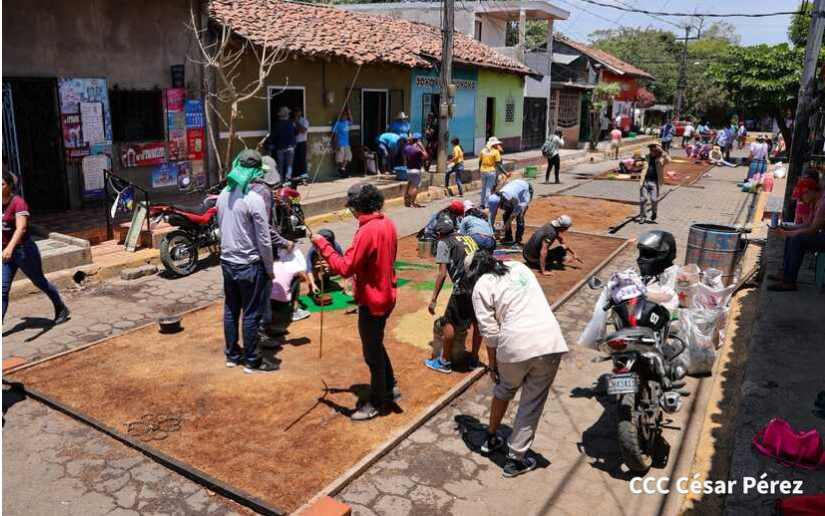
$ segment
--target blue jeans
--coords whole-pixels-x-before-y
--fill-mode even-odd
[[[464,170],[463,164],[458,164],[448,169],[446,173],[445,183],[445,187],[449,188],[449,184],[451,175],[455,174],[455,178],[458,189],[460,195],[463,195],[463,184],[461,179],[461,175]]]
[[[495,187],[496,183],[497,176],[496,172],[485,172],[481,174],[481,191],[480,208],[487,208],[487,199],[492,192]]]
[[[496,246],[496,242],[493,236],[486,235],[480,234],[472,234],[471,237],[476,243],[480,249],[485,250],[492,252]]]
[[[825,231],[820,231],[812,235],[800,235],[787,238],[785,244],[785,250],[783,268],[783,278],[786,283],[796,283],[798,275],[804,256],[807,251],[818,252],[825,252]]]
[[[255,367],[260,364],[260,356],[257,349],[258,331],[271,289],[271,283],[260,261],[249,264],[237,264],[221,261],[224,284],[225,300],[224,313],[225,354],[228,361],[240,362],[242,357],[246,365]],[[243,310],[242,330],[243,336],[243,358],[240,350],[238,328],[241,316]]]
[[[276,150],[275,157],[279,172],[284,181],[289,181],[292,177],[294,155],[295,151],[294,147],[289,147],[284,149]]]
[[[4,319],[9,303],[9,294],[12,282],[19,268],[36,287],[46,294],[54,306],[55,316],[64,306],[56,288],[46,278],[42,269],[42,262],[38,247],[31,238],[26,237],[25,241],[17,246],[13,251],[11,261],[2,263],[2,315]]]

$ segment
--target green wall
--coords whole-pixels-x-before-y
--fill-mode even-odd
[[[486,105],[488,96],[495,98],[494,135],[505,142],[505,150],[520,150],[520,143],[523,124],[523,110],[524,78],[518,75],[501,73],[480,68],[479,73],[477,100],[476,125],[476,149],[482,148],[485,139]],[[514,116],[511,122],[506,121],[506,109],[509,99],[514,103]]]

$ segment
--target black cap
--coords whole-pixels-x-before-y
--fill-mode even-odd
[[[451,222],[444,220],[437,222],[434,228],[434,233],[438,236],[443,236],[448,235],[454,232],[454,226]]]
[[[263,168],[262,157],[260,153],[251,149],[247,149],[240,152],[237,158],[239,165],[248,168]]]
[[[333,231],[324,228],[324,229],[319,229],[318,234],[322,236],[331,244],[335,243],[335,235]]]
[[[347,191],[347,200],[346,207],[354,207],[357,200],[362,190],[368,183],[364,182],[359,182],[349,187]]]

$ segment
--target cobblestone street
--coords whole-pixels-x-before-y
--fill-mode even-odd
[[[609,414],[590,389],[608,365],[591,362],[597,353],[574,347],[564,360],[532,449],[547,460],[539,471],[514,481],[503,479],[497,466],[471,449],[479,432],[471,429],[486,424],[490,385],[486,376],[340,493],[339,498],[352,504],[355,514],[537,514],[552,506],[555,514],[615,513],[620,507],[628,514],[639,514],[663,502],[658,497],[629,497],[626,475],[617,471],[618,456]],[[96,514],[244,514],[246,510],[213,494],[96,431],[32,400],[21,400],[14,391],[4,390],[4,512],[11,515]],[[159,275],[128,282],[113,281],[63,293],[74,314],[71,322],[44,332],[40,318],[48,317],[48,302],[41,294],[12,301],[5,323],[3,357],[18,356],[34,361],[154,321],[161,315],[179,312],[221,299],[220,269],[211,263],[188,278],[169,279]],[[662,203],[658,226],[626,225],[617,235],[629,238],[654,227],[673,231],[679,241],[681,258],[689,224],[696,221],[742,222],[746,194],[736,194],[735,180],[742,170],[714,170],[694,187],[675,190]],[[563,190],[565,194],[635,201],[639,194],[636,183],[588,180],[609,165],[583,165],[562,172],[563,185],[534,184],[539,196]],[[592,310],[597,293],[584,288],[555,311],[570,345],[575,343]],[[418,231],[432,212],[447,203],[441,200],[425,210],[398,208],[389,211],[402,235]],[[606,278],[611,272],[632,266],[636,251],[630,246],[598,275]],[[343,243],[348,243],[355,229],[351,221],[328,225]],[[685,429],[667,431],[668,440],[676,447]],[[594,501],[591,496],[594,488],[604,494]]]

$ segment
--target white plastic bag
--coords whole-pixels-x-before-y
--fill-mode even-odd
[[[696,291],[692,301],[692,308],[697,309],[719,309],[727,307],[736,285],[716,287],[708,285],[704,283],[699,283],[696,287]]]
[[[597,349],[599,343],[604,336],[606,330],[607,312],[604,308],[609,298],[609,293],[608,288],[604,288],[595,304],[591,318],[578,340],[578,345],[592,349]]]
[[[711,373],[716,357],[716,345],[714,341],[718,338],[717,322],[719,317],[718,312],[713,310],[686,309],[680,311],[679,318],[681,333],[687,344],[685,363],[688,374],[694,375]]]
[[[716,289],[720,289],[724,288],[724,284],[722,278],[722,271],[714,268],[707,268],[702,273],[702,283],[708,286]]]
[[[785,177],[787,173],[787,172],[783,165],[779,163],[773,172],[774,177],[777,179],[781,179]]]
[[[680,308],[688,308],[692,307],[693,299],[701,273],[700,268],[695,264],[688,264],[679,268],[677,272],[675,289],[677,294]]]

